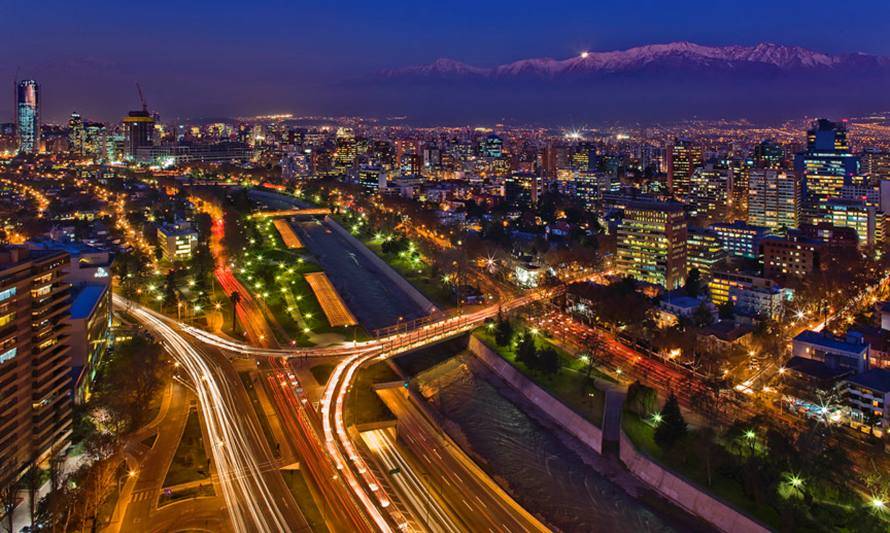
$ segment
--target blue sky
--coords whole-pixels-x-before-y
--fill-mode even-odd
[[[724,1],[547,1],[456,0],[435,2],[301,1],[115,1],[5,0],[2,7],[5,50],[0,57],[0,68],[11,81],[18,66],[23,77],[38,77],[44,88],[44,111],[48,119],[59,119],[74,109],[103,120],[120,115],[135,104],[135,81],[141,81],[152,105],[168,115],[249,113],[282,110],[336,112],[337,103],[320,95],[327,83],[389,67],[428,62],[438,57],[450,57],[485,66],[527,57],[567,57],[583,49],[606,50],[650,43],[685,40],[706,44],[750,44],[765,41],[799,45],[827,52],[865,52],[890,56],[890,39],[886,38],[890,16],[890,1],[866,0],[847,4],[822,0]],[[6,100],[0,101],[0,120],[8,119],[11,110]]]

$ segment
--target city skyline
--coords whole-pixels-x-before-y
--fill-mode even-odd
[[[472,121],[523,120],[552,123],[547,104],[539,100],[464,91],[465,97],[445,102],[439,115],[427,112],[425,104],[439,95],[426,92],[423,99],[387,86],[370,87],[362,81],[377,72],[449,58],[487,67],[527,58],[570,58],[586,51],[622,50],[648,44],[688,41],[707,46],[752,45],[763,42],[802,47],[829,54],[858,53],[890,56],[880,22],[890,9],[880,2],[863,3],[857,13],[828,11],[826,2],[793,2],[774,7],[765,2],[749,2],[742,6],[713,6],[704,2],[687,2],[668,9],[650,1],[627,6],[589,6],[566,2],[545,11],[526,5],[491,3],[478,7],[461,2],[444,10],[427,3],[408,10],[388,5],[369,7],[348,2],[322,6],[291,6],[281,3],[268,4],[265,9],[243,10],[235,2],[218,4],[215,10],[161,3],[149,11],[130,6],[95,3],[88,7],[52,3],[37,8],[15,1],[8,10],[19,23],[10,28],[11,53],[0,59],[0,71],[40,81],[46,93],[44,115],[48,121],[61,122],[74,110],[94,120],[114,120],[137,102],[133,86],[138,82],[144,86],[151,107],[167,117],[227,117],[274,113],[389,116],[406,114],[414,121],[439,124]],[[577,99],[569,109],[553,108],[565,121],[662,119],[725,114],[733,118],[754,115],[748,111],[702,100],[699,109],[679,108],[673,118],[638,94],[632,100],[610,99],[611,92]],[[802,106],[804,114],[833,114],[858,111],[851,101],[839,98],[835,109],[825,109],[829,96]],[[44,36],[35,43],[27,39],[28,28],[40,28]],[[0,101],[0,117],[12,116],[8,101]],[[603,105],[616,107],[615,113],[602,113]],[[832,27],[832,32],[812,31],[821,27]],[[600,98],[604,105],[587,104]]]

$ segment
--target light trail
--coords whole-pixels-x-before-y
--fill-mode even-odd
[[[262,464],[257,461],[257,450],[251,443],[261,442],[257,429],[247,422],[239,410],[232,391],[219,369],[208,363],[208,358],[197,351],[167,323],[163,316],[114,294],[114,305],[128,313],[161,339],[168,351],[188,374],[194,383],[210,441],[210,447],[231,521],[236,531],[280,532],[290,530],[291,526],[264,478]]]

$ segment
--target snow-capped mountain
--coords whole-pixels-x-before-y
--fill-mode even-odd
[[[506,79],[519,77],[526,78],[559,78],[567,76],[590,75],[642,71],[653,68],[684,71],[701,68],[731,71],[748,71],[773,72],[852,68],[857,69],[890,69],[890,59],[866,54],[832,55],[799,47],[764,43],[753,46],[705,46],[687,42],[674,43],[646,45],[618,51],[588,52],[563,60],[548,58],[525,59],[490,68],[472,66],[452,59],[440,59],[430,64],[390,70],[380,73],[385,78],[489,78]]]

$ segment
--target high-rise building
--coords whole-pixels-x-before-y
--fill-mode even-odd
[[[687,198],[696,216],[708,221],[723,221],[727,213],[728,192],[730,176],[729,169],[709,164],[695,169],[690,179],[689,192]]]
[[[84,151],[84,123],[81,115],[74,111],[69,118],[68,127],[68,151],[73,155],[83,155]]]
[[[682,200],[686,199],[690,191],[692,175],[696,169],[703,165],[703,154],[701,146],[695,144],[691,141],[683,139],[676,139],[669,152],[668,165],[668,189],[674,197]]]
[[[761,240],[770,234],[769,228],[761,226],[750,225],[740,221],[736,221],[732,223],[721,223],[713,224],[709,227],[718,234],[726,252],[732,256],[754,259],[758,257]]]
[[[747,222],[752,225],[768,227],[772,229],[789,229],[796,228],[799,222],[800,190],[799,181],[795,175],[784,171],[768,168],[758,168],[752,170],[750,175],[748,197],[748,213]]]
[[[153,145],[155,120],[145,107],[141,110],[137,111],[130,111],[127,116],[123,118],[123,125],[126,138],[125,157],[131,159],[135,159],[139,148],[148,147]]]
[[[675,203],[651,202],[631,202],[626,207],[617,232],[618,247],[617,252],[617,265],[620,272],[641,281],[660,285],[670,290],[680,287],[684,284],[687,271],[687,225],[682,205]]]
[[[33,463],[42,460],[56,447],[65,445],[71,433],[70,348],[67,320],[70,306],[69,286],[64,280],[63,267],[69,264],[68,254],[60,251],[30,250],[23,247],[0,248],[0,398],[4,399],[0,407],[0,465],[12,465],[12,471],[0,475],[16,475]],[[0,483],[6,484],[10,479],[0,479]]]
[[[703,228],[691,227],[688,229],[687,244],[687,264],[690,271],[693,267],[700,272],[702,279],[709,279],[712,272],[719,268],[727,258],[727,254],[718,235],[714,231]]]
[[[828,200],[839,196],[841,188],[852,181],[853,177],[859,174],[859,159],[848,149],[846,124],[836,123],[823,119],[819,119],[813,123],[807,134],[807,150],[796,155],[795,160],[795,169],[802,177],[802,183],[804,206],[804,221],[811,224],[817,224],[825,219]]]
[[[37,154],[40,149],[40,92],[38,83],[33,80],[21,80],[16,87],[16,108],[15,112],[17,137],[17,148],[20,153]]]
[[[758,144],[754,148],[754,158],[753,162],[755,168],[766,169],[778,169],[783,167],[785,163],[785,150],[778,144],[771,140],[767,139]]]
[[[859,200],[848,200],[836,198],[828,201],[826,207],[825,221],[836,227],[846,227],[856,230],[860,246],[876,244],[877,238],[876,232],[878,215],[875,208]]]
[[[882,180],[890,180],[890,151],[883,151],[872,149],[865,149],[861,155],[861,170],[863,174],[867,175],[872,183],[877,183]]]

